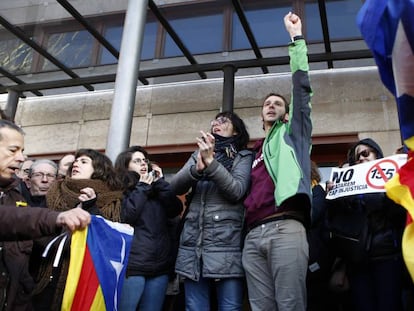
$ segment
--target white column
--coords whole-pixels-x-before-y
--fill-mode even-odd
[[[138,78],[141,51],[145,25],[148,0],[129,0],[124,25],[121,44],[120,53],[115,83],[114,96],[111,113],[109,130],[106,149],[107,156],[114,162],[118,154],[129,146],[136,93]]]

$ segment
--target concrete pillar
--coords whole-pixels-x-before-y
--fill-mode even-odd
[[[234,106],[234,86],[235,82],[234,80],[237,69],[236,67],[230,64],[228,65],[223,66],[224,79],[223,86],[223,94],[222,111],[229,111],[233,112]]]
[[[19,100],[19,92],[12,90],[8,90],[8,94],[6,106],[4,110],[4,114],[9,118],[12,120],[14,120]]]
[[[141,51],[144,33],[148,0],[129,0],[125,19],[120,51],[120,55],[117,70],[114,92],[114,96],[111,113],[109,130],[106,149],[107,156],[114,162],[119,153],[129,146],[136,93]]]

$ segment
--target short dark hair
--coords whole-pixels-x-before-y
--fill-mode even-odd
[[[21,127],[20,127],[13,122],[8,120],[2,119],[0,119],[0,129],[3,128],[7,128],[15,130],[21,134],[22,135],[24,135],[24,132]],[[3,138],[0,131],[0,140],[4,139]]]
[[[271,96],[276,96],[282,99],[285,105],[286,114],[287,113],[289,113],[289,103],[287,99],[282,95],[278,93],[273,92],[269,92],[271,93],[268,93],[265,97],[263,101],[263,103]]]
[[[247,148],[247,144],[249,143],[250,138],[246,126],[244,122],[236,113],[228,111],[224,111],[226,112],[221,112],[216,115],[215,118],[216,119],[220,117],[225,117],[231,120],[233,127],[235,132],[237,132],[235,144],[235,148],[239,151]]]

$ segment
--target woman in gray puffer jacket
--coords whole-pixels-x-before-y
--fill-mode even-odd
[[[249,138],[244,122],[235,114],[230,112],[223,112],[218,114],[211,123],[211,133],[205,133],[201,131],[202,136],[197,139],[199,150],[194,152],[182,169],[172,178],[171,185],[174,191],[180,195],[186,193],[192,188],[192,198],[185,216],[176,263],[176,272],[185,278],[184,283],[185,290],[186,310],[210,310],[210,288],[213,284],[217,291],[217,298],[219,310],[242,310],[244,272],[241,263],[244,219],[244,211],[243,200],[248,190],[250,181],[250,173],[253,157],[252,152],[246,149]]]

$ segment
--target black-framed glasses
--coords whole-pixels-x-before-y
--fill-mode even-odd
[[[137,159],[134,159],[131,161],[132,163],[140,165],[140,164],[144,163],[148,165],[149,164],[149,160],[147,159],[135,158]]]
[[[372,150],[366,149],[362,151],[358,153],[357,154],[356,160],[357,158],[358,160],[361,156],[365,158],[369,157],[372,152]]]
[[[211,126],[214,126],[216,124],[221,125],[229,121],[230,121],[229,118],[222,116],[220,117],[219,117],[215,119],[210,122]]]
[[[34,172],[36,173],[32,173],[31,176],[33,178],[38,178],[43,179],[45,177],[49,180],[57,178],[55,174],[39,172]]]

